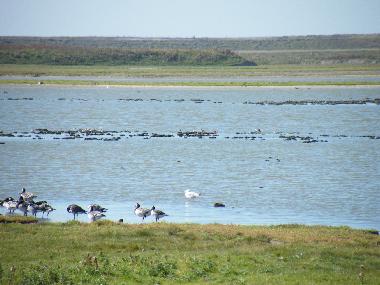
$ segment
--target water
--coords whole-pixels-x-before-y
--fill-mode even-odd
[[[155,206],[169,214],[164,220],[171,222],[254,224],[277,224],[294,223],[336,225],[346,225],[358,228],[380,228],[380,146],[380,104],[307,105],[256,105],[243,103],[269,101],[278,102],[308,100],[359,100],[380,98],[380,88],[153,88],[101,88],[30,86],[0,86],[0,129],[5,133],[15,133],[16,137],[0,137],[0,175],[0,197],[16,196],[22,187],[37,194],[38,198],[50,202],[57,210],[50,215],[51,221],[64,221],[73,218],[64,210],[71,202],[84,206],[94,202],[109,208],[106,218],[135,223],[140,221],[132,212],[137,201],[145,207]],[[31,131],[38,128],[67,131],[89,128],[116,132],[98,138],[120,136],[119,141],[84,140],[84,136],[74,139],[62,139],[65,135],[39,135]],[[218,130],[217,138],[183,138],[176,136],[179,130],[188,131],[201,129],[209,131]],[[195,200],[186,200],[183,193],[186,189],[201,192],[202,196]],[[173,137],[152,138],[153,133],[168,134]],[[226,208],[213,208],[214,202],[224,202]],[[304,143],[307,136],[312,137],[316,142]],[[291,135],[299,136],[294,140],[283,139]],[[134,135],[147,131],[147,136]],[[259,127],[263,133],[254,133]],[[88,218],[83,216],[79,219],[84,221]]]

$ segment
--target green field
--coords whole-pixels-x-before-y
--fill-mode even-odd
[[[380,65],[336,65],[326,66],[312,65],[308,66],[300,65],[251,66],[247,67],[237,66],[115,66],[66,66],[44,65],[23,65],[19,64],[7,65],[0,65],[0,76],[11,75],[27,76],[30,78],[20,79],[0,79],[0,84],[37,84],[42,81],[44,84],[63,85],[85,85],[94,86],[99,85],[122,86],[188,86],[201,87],[224,86],[238,87],[257,86],[327,86],[332,85],[339,86],[380,85],[380,81],[365,81],[366,76],[380,76]],[[70,76],[106,76],[115,77],[138,78],[143,80],[116,81],[93,78],[91,80],[78,78],[70,78]],[[313,81],[313,78],[335,76],[344,76],[347,75],[353,76],[351,81],[321,81],[317,80]],[[267,76],[291,76],[295,78],[291,81],[285,82],[272,82],[264,77]],[[42,80],[38,77],[49,76],[67,76],[67,78]],[[242,81],[229,81],[229,78],[240,78],[247,78],[247,82]],[[306,77],[310,77],[310,81],[301,80],[297,82],[297,77]],[[176,81],[165,81],[165,78],[176,78]],[[361,80],[355,80],[355,76],[360,76]],[[149,80],[162,78],[159,81]],[[255,81],[249,81],[250,78],[255,78]],[[214,78],[221,79],[215,82]],[[196,80],[202,77],[202,80]]]
[[[106,221],[89,224],[83,224],[75,222],[64,223],[20,224],[14,223],[0,224],[0,284],[196,284],[377,284],[380,277],[380,236],[364,230],[354,230],[347,227],[334,227],[290,225],[276,226],[250,226],[178,224],[155,223],[147,224],[119,224]]]

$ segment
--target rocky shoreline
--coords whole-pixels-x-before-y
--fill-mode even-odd
[[[89,128],[69,130],[51,130],[44,128],[39,128],[28,132],[17,132],[19,131],[10,132],[0,131],[0,138],[4,139],[0,143],[4,145],[6,141],[21,139],[40,140],[71,140],[94,141],[101,141],[108,142],[131,139],[133,138],[152,139],[162,138],[169,139],[200,139],[204,138],[215,139],[244,140],[268,140],[279,139],[285,141],[294,141],[304,143],[325,143],[332,139],[363,139],[380,140],[380,135],[348,135],[342,134],[338,135],[320,134],[316,135],[310,133],[306,134],[302,134],[298,132],[290,133],[283,132],[267,133],[258,130],[243,132],[237,132],[230,134],[220,133],[215,130],[210,131],[202,130],[198,130],[184,131],[180,130],[176,132],[161,133],[133,130],[124,130],[120,131],[112,130],[93,129]]]
[[[271,105],[275,106],[290,105],[360,105],[371,104],[380,105],[380,98],[364,98],[366,99],[361,99],[353,100],[355,99],[345,100],[297,100],[275,101],[268,100],[260,101],[227,102],[229,104],[259,105]],[[150,98],[146,99],[140,98],[118,98],[116,99],[108,99],[111,100],[115,100],[121,102],[158,102],[189,103],[201,104],[204,103],[220,104],[227,103],[222,101],[216,100],[195,98],[185,99],[162,99]],[[13,97],[1,98],[0,96],[0,101],[6,101],[4,100],[13,101],[27,101],[40,100],[32,97]],[[55,100],[60,101],[78,101],[82,102],[93,101],[106,101],[103,99],[95,99],[73,98],[62,98],[64,97],[55,99]]]

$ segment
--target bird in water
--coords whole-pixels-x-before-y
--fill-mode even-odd
[[[193,199],[198,197],[202,194],[192,191],[191,192],[188,188],[186,191],[185,189],[185,197],[189,199]]]
[[[151,215],[151,211],[150,209],[142,208],[139,203],[136,203],[134,212],[136,216],[141,217],[143,221],[147,216]]]
[[[75,221],[75,216],[77,216],[77,218],[79,214],[85,214],[87,213],[84,209],[79,206],[75,204],[72,204],[67,207],[67,212],[72,213],[74,215],[74,219]]]
[[[151,215],[156,217],[155,218],[155,219],[157,223],[159,219],[164,217],[169,215],[167,215],[167,214],[162,211],[155,208],[155,207],[154,205],[151,209]]]

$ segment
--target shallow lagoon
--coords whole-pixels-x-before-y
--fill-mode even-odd
[[[140,222],[133,214],[133,206],[137,201],[145,207],[156,206],[169,214],[165,221],[173,222],[264,224],[304,223],[309,224],[346,225],[362,228],[380,228],[380,178],[380,139],[369,138],[380,136],[380,106],[376,104],[352,104],[330,105],[317,104],[297,105],[258,105],[245,103],[268,101],[278,102],[308,100],[359,100],[380,98],[380,89],[375,87],[350,88],[131,88],[20,86],[0,86],[0,131],[25,133],[31,137],[0,137],[0,189],[0,197],[16,196],[22,186],[37,194],[40,199],[49,201],[58,210],[50,215],[53,221],[63,221],[72,218],[65,210],[68,204],[77,203],[83,206],[95,202],[109,208],[108,218],[116,220],[122,218],[127,222]],[[69,130],[88,128],[112,131],[147,132],[149,136],[125,136],[116,141],[74,139],[70,140],[44,136],[39,139],[30,131],[38,128],[53,130]],[[178,130],[218,130],[217,138],[181,138],[176,135]],[[302,140],[285,140],[280,135],[312,136],[318,142],[306,143]],[[186,189],[202,192],[202,198],[195,200],[186,200],[182,191]],[[152,133],[169,134],[173,137],[158,138],[150,137]],[[213,208],[213,202],[224,202],[227,208]],[[258,127],[262,130],[261,134],[252,134]]]

